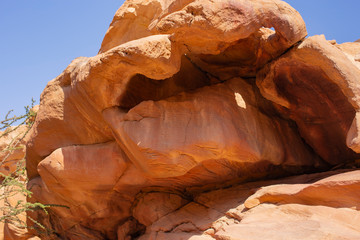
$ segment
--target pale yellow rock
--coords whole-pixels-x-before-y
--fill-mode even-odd
[[[249,209],[253,208],[257,206],[261,203],[257,198],[253,198],[255,199],[248,199],[245,203],[244,201],[244,206]]]
[[[347,42],[337,45],[336,45],[339,49],[343,51],[346,55],[353,63],[355,65],[360,69],[360,42]]]
[[[262,203],[293,203],[319,205],[340,208],[346,208],[358,210],[360,209],[360,205],[358,204],[356,199],[360,198],[360,171],[353,171],[351,172],[339,174],[322,179],[311,184],[294,184],[288,185],[286,184],[274,185],[267,187],[261,189],[247,199],[244,204],[248,208],[252,208]]]
[[[353,221],[360,218],[358,211],[348,209],[336,208],[332,208],[321,206],[309,206],[294,204],[289,204],[277,206],[269,204],[263,204],[251,210],[245,214],[243,219],[240,224],[232,224],[225,227],[216,233],[216,237],[220,239],[227,239],[231,240],[240,239],[250,239],[254,240],[269,239],[304,239],[308,240],[325,239],[338,239],[351,240],[359,238],[358,224]]]

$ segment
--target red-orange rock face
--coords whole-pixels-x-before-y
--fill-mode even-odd
[[[358,63],[360,51],[359,43],[331,44],[322,36],[305,38],[307,34],[304,22],[298,12],[282,1],[255,0],[251,1],[212,1],[204,0],[170,1],[154,0],[148,1],[128,0],[117,12],[103,41],[99,54],[92,58],[76,58],[60,76],[49,82],[42,95],[39,112],[27,142],[27,169],[30,180],[28,186],[34,193],[30,200],[67,206],[50,208],[49,215],[33,213],[33,217],[55,231],[51,238],[78,239],[299,239],[353,239],[360,238],[359,226],[352,220],[359,217],[359,175],[357,171],[346,173],[342,171],[296,177],[283,180],[244,183],[326,170],[342,164],[354,163],[360,153],[359,123],[360,69]]]
[[[357,156],[346,145],[357,151],[357,137],[352,135],[357,134],[356,129],[349,130],[354,119],[353,128],[356,123],[358,107],[357,95],[360,89],[358,85],[360,70],[346,55],[336,47],[327,42],[323,36],[314,36],[307,39],[258,73],[257,78],[257,84],[265,97],[280,105],[284,114],[295,121],[303,138],[323,159],[331,164],[338,164],[347,159],[353,159]],[[346,141],[348,135],[348,143]]]

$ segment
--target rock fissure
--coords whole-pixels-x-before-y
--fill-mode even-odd
[[[200,229],[190,221],[185,221],[180,223],[179,223],[174,226],[173,227],[173,228],[169,230],[163,231],[161,232],[168,233],[172,232],[182,225],[189,224],[195,228],[196,230],[200,232],[202,230]],[[195,231],[189,230],[183,230],[183,232],[193,232]]]
[[[209,72],[208,72],[204,70],[200,67],[193,61],[192,60],[187,54],[183,55],[192,63],[194,67],[200,71],[206,76],[210,76],[212,78],[217,80],[217,82],[213,84],[222,83],[220,82],[224,82],[227,80],[221,80],[217,78],[219,77],[217,77]],[[188,48],[188,53],[189,52],[191,53],[189,49]],[[189,48],[187,46],[185,47]]]

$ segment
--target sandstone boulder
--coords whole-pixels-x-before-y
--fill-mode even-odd
[[[189,0],[183,1],[143,0],[128,0],[117,12],[104,38],[99,54],[93,57],[75,59],[60,76],[49,82],[41,96],[41,104],[35,123],[28,136],[26,152],[29,181],[28,188],[34,193],[28,201],[53,204],[48,213],[34,212],[29,215],[52,231],[49,238],[70,239],[236,239],[242,237],[249,239],[296,239],[303,236],[307,239],[336,238],[353,239],[359,238],[358,225],[350,220],[358,218],[358,172],[338,171],[273,180],[288,176],[346,167],[354,167],[360,151],[359,124],[359,90],[358,43],[340,44],[328,41],[322,36],[307,37],[305,25],[299,13],[283,1],[275,0],[229,1]],[[335,199],[337,193],[342,193],[343,197]]]
[[[331,164],[338,164],[346,159],[350,160],[357,157],[357,129],[359,102],[358,98],[360,89],[358,84],[360,71],[346,55],[336,47],[327,42],[323,36],[315,36],[309,38],[278,59],[274,61],[257,74],[257,83],[263,96],[279,105],[279,111],[295,121],[302,137],[323,159]],[[352,148],[355,152],[348,148]]]
[[[199,165],[211,164],[215,179],[224,176],[221,167],[226,166],[232,166],[233,171],[241,171],[242,164],[249,165],[261,162],[265,164],[281,165],[285,168],[293,166],[318,166],[322,163],[307,148],[297,134],[287,122],[274,116],[270,119],[266,113],[268,107],[265,101],[261,101],[261,96],[254,92],[253,87],[240,79],[232,79],[223,84],[219,84],[209,87],[205,87],[191,93],[185,93],[160,101],[144,101],[133,108],[121,119],[109,120],[109,124],[113,126],[113,132],[124,144],[129,156],[135,156],[131,160],[146,172],[156,178],[174,177],[183,175],[193,168]],[[114,117],[109,111],[118,111],[113,109],[104,110],[105,119]],[[290,142],[294,145],[291,149],[284,147],[286,142]],[[259,170],[258,174],[265,174]]]

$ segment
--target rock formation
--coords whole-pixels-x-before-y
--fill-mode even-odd
[[[22,239],[37,239],[31,235],[24,226],[26,223],[26,213],[22,209],[26,203],[26,194],[24,191],[26,188],[26,178],[22,172],[25,166],[25,142],[24,138],[29,129],[27,125],[21,125],[17,126],[12,126],[5,129],[5,131],[0,131],[0,181],[1,185],[0,190],[0,216],[1,220],[5,217],[6,221],[0,221],[0,239]],[[15,211],[19,211],[15,216],[11,216]]]
[[[325,40],[324,36],[307,37],[305,24],[298,12],[281,0],[223,1],[195,0],[128,0],[117,12],[105,36],[98,55],[89,58],[81,57],[74,60],[61,75],[49,82],[42,94],[40,106],[35,123],[27,137],[26,162],[29,179],[28,188],[34,193],[28,201],[53,204],[48,213],[34,212],[27,214],[51,230],[43,239],[142,239],[356,239],[360,238],[359,213],[360,171],[346,169],[357,167],[360,150],[360,84],[360,42],[339,44]]]
[[[11,174],[16,170],[17,164],[20,160],[24,159],[25,155],[25,143],[24,136],[28,129],[25,125],[21,125],[17,127],[9,127],[4,131],[0,131],[0,158],[1,162],[0,167],[0,171],[1,175],[7,175]]]

